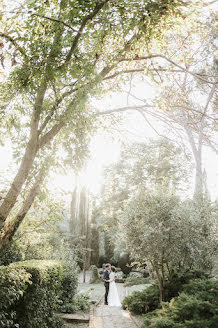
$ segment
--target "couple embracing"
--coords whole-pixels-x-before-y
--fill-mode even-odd
[[[117,288],[115,281],[115,267],[110,265],[111,264],[106,264],[103,277],[104,281],[105,291],[105,300],[104,304],[106,305],[113,306],[121,306],[121,305],[118,293]]]

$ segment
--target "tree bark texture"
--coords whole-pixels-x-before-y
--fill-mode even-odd
[[[49,167],[48,166],[45,168],[43,167],[36,180],[29,192],[22,205],[18,213],[12,223],[10,221],[9,223],[5,225],[4,231],[1,236],[0,243],[0,251],[11,243],[12,243],[14,235],[31,207],[33,203],[35,198],[38,194],[40,190],[40,187],[45,177],[48,172]]]

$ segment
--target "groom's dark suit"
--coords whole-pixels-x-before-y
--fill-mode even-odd
[[[104,281],[106,282],[104,282],[105,290],[105,304],[108,304],[108,300],[107,297],[108,299],[109,287],[109,282]],[[110,278],[109,279],[110,271],[106,269],[105,270],[103,275],[103,279],[105,280],[109,280]]]

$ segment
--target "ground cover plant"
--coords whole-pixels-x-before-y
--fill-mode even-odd
[[[218,301],[218,284],[216,280],[200,279],[191,281],[183,287],[183,291],[176,298],[172,298],[170,302],[162,304],[162,309],[157,310],[150,313],[145,316],[145,322],[143,327],[150,328],[196,328],[194,327],[203,328],[216,328],[218,321],[218,315],[217,311]]]

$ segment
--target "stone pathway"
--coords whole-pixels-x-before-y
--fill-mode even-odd
[[[92,328],[135,328],[140,327],[128,312],[119,307],[112,307],[104,305],[103,300],[102,301],[97,307],[94,311],[92,318],[91,318],[89,327]],[[122,285],[124,284],[117,284],[119,296],[121,301],[126,295],[126,288]]]

